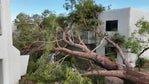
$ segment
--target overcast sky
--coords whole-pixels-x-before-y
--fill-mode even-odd
[[[16,15],[20,13],[21,12],[31,15],[35,14],[39,14],[45,10],[46,9],[50,9],[48,10],[53,11],[57,13],[55,14],[66,13],[66,11],[63,7],[63,5],[65,2],[65,0],[10,0],[11,9],[11,13],[12,19],[14,19]],[[96,0],[94,1],[98,4],[103,4],[101,5],[106,6],[111,5],[111,9],[115,9],[122,8],[130,7],[135,8],[146,11],[149,11],[149,0]]]

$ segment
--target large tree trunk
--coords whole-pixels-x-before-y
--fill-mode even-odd
[[[84,76],[93,76],[97,75],[104,76],[108,76],[119,77],[120,78],[129,80],[135,83],[136,84],[149,84],[149,76],[145,75],[144,74],[134,70],[130,69],[125,69],[121,70],[117,70],[105,71],[107,70],[103,71],[99,70],[100,71],[91,71],[85,72],[81,75]]]
[[[93,52],[85,52],[73,51],[66,48],[62,48],[61,47],[57,48],[54,48],[55,51],[65,52],[76,56],[86,58],[91,59],[95,61],[103,67],[109,70],[114,70],[118,69],[118,68],[117,64],[104,57]]]
[[[75,56],[77,56],[85,58],[91,59],[99,63],[100,65],[98,66],[101,66],[105,68],[106,69],[108,70],[102,71],[101,70],[95,71],[88,71],[83,73],[82,75],[85,76],[99,75],[104,76],[112,76],[121,78],[126,79],[132,81],[137,84],[149,84],[149,76],[139,72],[140,71],[137,71],[132,68],[119,65],[114,62],[113,62],[106,58],[93,52],[89,53],[76,51],[73,51],[66,48],[62,48],[61,47],[57,48],[54,48],[55,51],[65,52],[71,54]]]
[[[71,54],[75,56],[77,56],[85,58],[91,59],[95,61],[101,65],[99,66],[101,66],[106,69],[108,70],[102,71],[87,71],[82,74],[84,76],[98,75],[107,76],[111,76],[118,77],[120,78],[129,80],[137,84],[149,84],[149,76],[145,75],[144,74],[137,71],[132,68],[127,67],[119,65],[100,55],[96,55],[98,54],[92,52],[90,53],[75,51],[70,50],[66,48],[62,48],[61,47],[53,49],[56,51],[65,52]]]
[[[97,62],[98,66],[101,66],[106,69],[104,71],[102,70],[86,71],[82,73],[82,76],[90,76],[94,75],[109,76],[118,77],[120,78],[129,80],[135,83],[136,84],[149,84],[149,76],[144,74],[140,72],[135,70],[134,68],[130,67],[129,63],[126,59],[120,47],[115,43],[109,39],[110,38],[105,37],[106,40],[117,48],[119,53],[120,53],[121,57],[124,62],[126,66],[123,66],[111,61],[107,58],[104,56],[98,54],[94,52],[93,52],[87,48],[87,47],[82,41],[80,38],[81,37],[78,37],[80,42],[78,45],[78,43],[74,43],[69,36],[66,40],[66,36],[67,35],[63,34],[63,38],[64,42],[68,43],[68,44],[79,48],[83,50],[84,51],[76,51],[61,47],[58,47],[53,49],[54,51],[63,52],[74,55],[75,56],[86,58],[93,60],[96,62]]]

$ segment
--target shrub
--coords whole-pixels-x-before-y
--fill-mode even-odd
[[[143,58],[138,58],[138,60],[136,62],[136,67],[141,67],[145,64],[146,60]]]
[[[90,79],[86,77],[82,77],[80,73],[77,70],[77,69],[71,67],[69,62],[65,62],[61,63],[55,62],[47,63],[47,57],[44,57],[40,59],[40,61],[39,59],[37,63],[32,62],[29,64],[33,64],[30,67],[32,66],[33,67],[36,65],[38,65],[38,68],[34,71],[33,69],[34,73],[33,71],[32,73],[30,69],[30,73],[26,74],[23,79],[23,80],[27,81],[27,83],[23,83],[26,84],[28,84],[28,80],[29,81],[31,81],[36,84],[46,84],[54,82],[58,82],[64,84],[91,84],[91,80]]]
[[[70,68],[66,68],[66,73],[65,77],[64,84],[92,84],[90,79],[86,77],[81,77],[81,75],[76,69]]]

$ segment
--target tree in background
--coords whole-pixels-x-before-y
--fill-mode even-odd
[[[126,44],[126,48],[131,50],[129,51],[136,54],[137,54],[138,58],[137,62],[136,63],[139,70],[140,72],[140,67],[142,67],[145,62],[145,60],[146,59],[142,58],[142,54],[149,49],[149,44],[148,46],[149,40],[149,22],[147,21],[143,18],[139,19],[141,20],[138,20],[136,24],[135,24],[138,29],[135,30],[131,35],[131,37],[129,37],[128,42]]]
[[[101,25],[101,21],[98,18],[99,13],[100,13],[105,10],[105,6],[104,8],[100,3],[100,5],[94,4],[96,3],[92,0],[66,0],[66,3],[64,4],[64,8],[69,11],[71,12],[68,15],[68,21],[72,23],[75,28],[79,28],[81,30],[85,31],[94,30],[100,26]]]

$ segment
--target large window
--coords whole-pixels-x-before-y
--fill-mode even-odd
[[[118,29],[118,20],[108,20],[110,21],[106,21],[106,31],[117,31]]]

